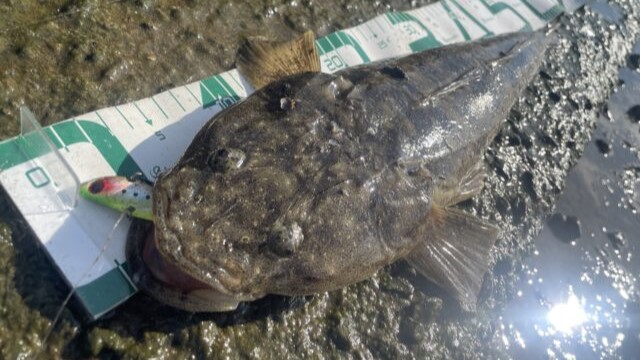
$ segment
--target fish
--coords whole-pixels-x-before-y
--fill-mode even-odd
[[[163,303],[192,312],[234,311],[240,302],[252,301],[270,294],[297,296],[336,290],[367,279],[387,265],[403,259],[455,299],[463,310],[474,311],[483,280],[491,264],[491,252],[501,232],[487,220],[465,212],[456,205],[482,192],[485,176],[484,154],[527,84],[536,76],[552,37],[545,29],[530,33],[512,33],[467,43],[452,45],[402,57],[344,69],[332,74],[321,73],[312,33],[288,43],[248,42],[238,53],[237,68],[257,89],[243,101],[217,114],[203,126],[176,165],[157,179],[152,192],[153,224],[128,234],[126,254],[134,283],[149,295]]]

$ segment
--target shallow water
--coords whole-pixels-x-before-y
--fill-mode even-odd
[[[637,73],[622,71],[623,87],[618,80],[619,67],[635,62],[628,55],[639,34],[640,5],[636,1],[619,0],[599,3],[561,19],[557,42],[540,72],[512,111],[505,128],[486,154],[490,175],[482,195],[464,205],[467,210],[493,220],[503,231],[494,255],[496,266],[486,278],[478,314],[462,314],[452,301],[402,262],[381,270],[372,279],[338,291],[306,298],[269,297],[228,314],[191,314],[168,308],[140,293],[98,322],[87,324],[76,305],[67,310],[45,348],[42,358],[169,358],[280,357],[413,358],[561,358],[568,353],[589,358],[623,357],[638,352],[638,329],[631,324],[639,312],[635,284],[638,223],[632,210],[638,207],[638,127],[635,112],[626,113],[637,102]],[[27,104],[48,124],[91,110],[133,100],[231,68],[234,54],[242,36],[259,34],[282,39],[308,28],[323,34],[358,23],[386,11],[423,5],[428,2],[378,1],[255,1],[238,3],[227,1],[52,1],[42,5],[36,0],[0,2],[0,138],[12,137],[18,133],[17,111],[19,104]],[[0,197],[0,331],[0,358],[29,358],[42,346],[43,334],[68,290],[3,193]],[[547,314],[575,312],[573,334],[558,332],[570,323]],[[534,240],[545,218],[554,211],[554,236],[548,227]],[[570,285],[577,300],[553,312],[554,306],[567,302]],[[609,114],[598,119],[593,142],[588,142],[599,114]],[[585,157],[570,173],[584,147]],[[603,105],[611,97],[607,112]]]
[[[640,48],[638,44],[619,74],[620,82],[598,118],[592,140],[587,145],[582,157],[568,175],[566,187],[557,202],[555,210],[536,239],[534,255],[524,261],[524,275],[517,287],[517,296],[504,310],[501,323],[505,346],[511,347],[511,354],[518,358],[535,353],[561,358],[634,358],[640,348],[640,290],[638,282],[640,271],[640,242],[640,136],[637,111],[640,100],[640,73],[637,61]]]

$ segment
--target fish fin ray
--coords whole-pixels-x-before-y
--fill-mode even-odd
[[[315,37],[313,31],[308,31],[297,38],[286,42],[271,42],[260,40],[247,40],[238,51],[236,58],[236,65],[239,72],[248,79],[254,88],[258,89],[272,82],[287,76],[307,72],[320,72],[320,61],[315,42]]]
[[[489,268],[490,252],[498,236],[498,229],[487,221],[465,213],[459,209],[434,206],[427,222],[418,231],[417,236],[425,237],[405,259],[424,276],[443,288],[449,294],[458,300],[462,308],[468,311],[474,311],[478,296],[485,274]]]
[[[439,189],[434,193],[434,203],[444,207],[454,205],[469,199],[480,193],[484,186],[484,180],[486,176],[486,172],[483,160],[480,160],[473,163],[461,177],[459,181],[452,187]]]

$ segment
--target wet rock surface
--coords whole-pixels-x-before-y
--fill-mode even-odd
[[[533,241],[562,191],[567,175],[588,143],[598,115],[618,83],[618,74],[640,32],[640,4],[631,0],[613,0],[560,18],[556,45],[551,49],[538,77],[532,82],[512,111],[504,128],[486,154],[489,176],[483,194],[464,204],[465,210],[494,221],[503,232],[493,254],[495,266],[486,278],[477,314],[463,314],[453,301],[402,261],[380,271],[372,279],[338,291],[306,298],[269,297],[225,314],[192,314],[168,308],[143,295],[136,296],[98,322],[86,324],[73,304],[44,345],[45,331],[68,290],[3,192],[0,196],[0,326],[0,358],[30,357],[43,348],[41,358],[223,358],[227,357],[284,358],[500,358],[524,354],[537,358],[549,355],[546,341],[517,351],[518,333],[503,330],[516,322],[510,316],[528,316],[526,307],[518,307],[523,278],[530,281],[532,269],[541,267],[524,261],[527,255],[548,245],[551,253],[560,246]],[[236,48],[245,35],[262,34],[272,38],[284,38],[309,28],[321,34],[353,25],[390,9],[407,9],[405,2],[333,1],[329,2],[293,1],[211,2],[137,1],[117,2],[57,1],[38,7],[35,2],[10,2],[0,6],[0,139],[18,134],[17,105],[27,103],[47,124],[98,108],[141,98],[231,68]],[[591,251],[578,263],[588,267],[588,274],[614,274],[603,279],[626,292],[629,311],[615,313],[623,317],[638,310],[633,280],[615,258],[614,246],[608,233],[621,232],[617,247],[632,249],[633,233],[614,223],[599,235],[608,245]],[[625,162],[638,161],[638,128],[628,118],[623,122],[635,128],[634,138],[612,138],[607,131],[595,135],[611,146],[610,157],[625,156]],[[639,174],[633,165],[615,165],[618,177],[610,181],[620,185],[626,207],[636,206]],[[638,348],[631,333],[614,348],[617,339],[615,331],[600,354],[616,357]],[[566,293],[566,268],[549,266],[550,254],[542,264],[551,271],[544,279]],[[555,211],[581,220],[581,237],[589,237],[593,225],[573,210],[559,207]],[[605,201],[598,199],[597,206],[582,204],[584,208],[605,209]],[[626,116],[625,109],[609,117],[620,121]],[[586,148],[603,158],[594,142]],[[545,300],[532,291],[534,301]],[[577,172],[576,179],[590,178]],[[628,108],[638,104],[627,99]],[[611,198],[609,208],[618,205]]]

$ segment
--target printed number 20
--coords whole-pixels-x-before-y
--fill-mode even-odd
[[[325,58],[324,62],[326,66],[329,71],[333,72],[347,66],[346,65],[338,55],[333,55],[333,56]]]

